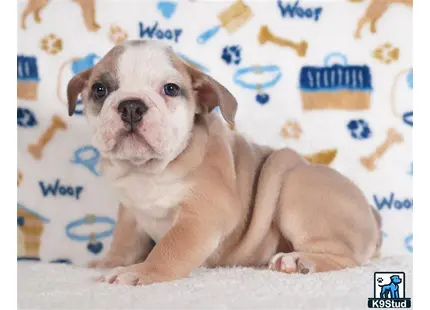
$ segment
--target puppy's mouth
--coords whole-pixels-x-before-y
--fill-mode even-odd
[[[124,128],[119,131],[117,139],[118,143],[119,144],[123,143],[128,140],[136,147],[141,147],[146,149],[152,152],[153,153],[155,153],[155,151],[145,138],[139,131],[138,129],[134,127],[129,127],[131,128]]]

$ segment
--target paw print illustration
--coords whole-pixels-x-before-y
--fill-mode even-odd
[[[128,39],[128,33],[123,29],[119,26],[115,24],[111,24],[108,36],[111,42],[115,44],[116,45],[118,45],[122,43],[126,40]]]
[[[231,46],[225,46],[222,51],[222,55],[221,57],[227,64],[231,64],[232,63],[236,65],[240,64],[241,60],[241,47],[237,45],[233,45]]]
[[[293,120],[288,120],[281,129],[281,135],[285,138],[291,138],[297,140],[299,139],[302,133],[302,129],[300,125],[297,121]]]
[[[33,127],[37,125],[37,121],[35,116],[34,113],[29,110],[30,109],[18,107],[17,110],[17,125],[20,127],[28,128]]]
[[[378,283],[382,283],[383,281],[383,279],[379,277],[377,280]]]
[[[347,124],[347,128],[350,132],[351,137],[358,140],[363,140],[367,139],[371,137],[372,133],[367,122],[362,119],[357,119],[359,120],[352,120]]]
[[[381,62],[385,64],[389,64],[393,62],[398,60],[400,52],[399,48],[395,47],[390,43],[386,43],[376,48],[373,52],[373,57]]]
[[[61,39],[59,38],[54,34],[50,34],[41,39],[40,44],[40,48],[49,54],[54,55],[62,51],[63,49],[63,44]]]

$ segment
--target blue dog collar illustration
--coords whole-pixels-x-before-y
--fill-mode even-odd
[[[89,217],[84,217],[80,219],[71,222],[67,225],[65,229],[67,237],[74,241],[83,242],[90,241],[94,239],[102,239],[111,236],[113,233],[115,225],[115,221],[112,218],[100,216],[93,216]],[[108,224],[112,227],[104,231],[96,233],[84,234],[78,234],[72,231],[77,228],[83,225],[93,224],[91,223],[103,223]]]
[[[263,93],[262,90],[275,86],[279,81],[281,79],[282,75],[281,71],[279,67],[275,65],[269,65],[265,66],[254,66],[238,69],[235,73],[233,79],[236,84],[246,89],[257,90],[256,101],[261,104],[265,104],[269,101],[270,97],[268,93]],[[258,75],[264,73],[273,73],[274,77],[270,80],[262,83],[251,83],[247,82],[242,79],[245,76],[250,73]]]
[[[84,166],[90,170],[94,175],[99,176],[101,176],[100,175],[96,168],[100,158],[100,152],[94,147],[90,145],[86,145],[77,149],[74,153],[74,158],[70,161],[75,164],[80,164]]]
[[[269,65],[265,66],[253,66],[239,69],[235,72],[234,77],[234,82],[240,86],[247,89],[256,90],[269,88],[274,86],[278,83],[282,76],[281,70],[278,66],[274,65]],[[256,74],[263,73],[268,73],[266,72],[275,73],[275,76],[269,81],[262,83],[249,83],[242,80],[241,78],[246,75],[250,73]]]

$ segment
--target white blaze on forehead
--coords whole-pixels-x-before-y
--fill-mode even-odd
[[[154,42],[147,42],[141,44],[131,45],[127,45],[125,50],[118,60],[118,75],[120,89],[126,90],[132,92],[138,92],[147,88],[160,87],[159,83],[166,83],[171,81],[165,79],[180,78],[180,74],[174,67],[164,45]]]

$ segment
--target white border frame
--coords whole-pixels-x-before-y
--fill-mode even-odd
[[[414,58],[416,65],[414,69],[414,77],[415,119],[413,132],[414,146],[414,188],[415,208],[413,216],[414,222],[414,268],[412,304],[415,309],[424,309],[428,304],[427,281],[429,272],[426,252],[429,242],[429,225],[430,199],[427,193],[430,189],[428,178],[430,173],[430,137],[430,96],[426,91],[430,86],[425,84],[430,83],[428,75],[430,72],[430,54],[428,29],[430,29],[430,22],[428,17],[430,12],[430,0],[415,0],[413,9],[414,19],[414,32],[413,36],[414,48]],[[2,213],[4,220],[0,226],[4,253],[0,256],[3,269],[3,274],[6,273],[5,286],[3,290],[3,305],[8,305],[7,309],[17,308],[9,305],[17,303],[16,263],[16,236],[13,232],[13,218],[15,218],[16,187],[15,183],[17,160],[17,133],[16,129],[14,103],[16,99],[16,80],[12,78],[15,70],[15,60],[17,45],[17,3],[13,1],[0,1],[1,25],[3,32],[3,47],[0,51],[3,55],[1,58],[2,80],[0,84],[2,93],[3,118],[1,123],[2,144],[3,148],[1,174],[3,184],[2,193]],[[195,2],[205,2],[200,0]]]
[[[427,179],[430,172],[430,149],[429,145],[430,125],[430,104],[429,95],[425,92],[429,87],[427,84],[429,80],[427,76],[430,71],[430,54],[428,29],[430,29],[430,25],[428,14],[430,11],[430,2],[427,0],[415,0],[413,11],[413,32],[414,82],[414,127],[413,131],[414,193],[415,207],[413,216],[414,248],[413,258],[414,266],[412,307],[416,309],[425,309],[428,304],[427,282],[429,273],[427,253],[429,241],[426,237],[430,235],[428,222],[429,218],[430,202],[428,191],[430,186]]]
[[[2,103],[2,121],[0,122],[1,130],[0,128],[2,146],[1,163],[0,169],[3,187],[1,192],[2,200],[2,206],[1,211],[3,220],[0,226],[1,234],[2,238],[1,242],[3,251],[0,257],[0,261],[3,271],[4,284],[2,297],[4,308],[11,309],[17,309],[17,265],[16,252],[17,236],[13,228],[16,216],[17,186],[16,188],[17,168],[17,136],[16,113],[15,107],[17,99],[16,86],[17,81],[14,78],[16,70],[17,38],[17,1],[0,1],[0,18],[2,33],[2,45],[0,61],[1,75],[0,87]]]

